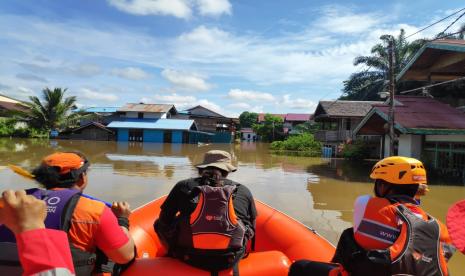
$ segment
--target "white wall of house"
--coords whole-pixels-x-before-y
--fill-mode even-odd
[[[144,115],[143,119],[153,119],[166,118],[166,113],[145,112],[144,112],[143,111]],[[139,112],[134,112],[130,111],[132,112],[126,112],[125,118],[138,118],[138,116]]]
[[[425,141],[430,142],[428,141],[441,142],[465,142],[465,135],[426,135],[425,137]]]
[[[384,158],[389,156],[390,148],[390,139],[389,135],[385,134],[387,135],[384,135]]]
[[[255,141],[257,140],[256,133],[244,132],[240,133],[242,134],[242,140],[249,141]]]
[[[411,157],[419,159],[421,155],[422,149],[422,135],[400,134],[398,140],[398,155],[403,156]]]

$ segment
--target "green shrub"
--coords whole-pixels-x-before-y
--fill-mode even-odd
[[[342,150],[342,155],[345,159],[354,160],[361,160],[369,158],[370,154],[370,150],[366,143],[362,140],[357,140],[353,142],[348,144],[344,144]]]
[[[277,153],[288,152],[299,152],[299,155],[310,156],[321,156],[321,144],[315,140],[313,135],[308,133],[303,133],[303,134],[292,136],[286,140],[282,141],[276,141],[271,144],[270,148]]]

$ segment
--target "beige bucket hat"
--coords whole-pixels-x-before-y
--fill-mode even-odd
[[[209,167],[215,167],[228,172],[233,172],[237,170],[237,168],[236,167],[232,165],[232,159],[231,155],[227,152],[220,150],[211,150],[205,153],[203,162],[200,164],[196,165],[197,168],[201,169]]]

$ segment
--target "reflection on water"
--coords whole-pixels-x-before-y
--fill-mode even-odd
[[[368,176],[372,163],[360,163],[333,161],[329,164],[318,158],[272,155],[268,151],[268,144],[260,143],[245,143],[233,145],[226,144],[203,146],[181,144],[127,143],[87,141],[56,141],[9,139],[0,139],[0,173],[1,181],[0,188],[27,188],[36,185],[31,181],[23,178],[4,168],[8,164],[15,164],[30,169],[39,164],[43,156],[55,151],[79,151],[85,154],[92,164],[89,173],[90,184],[85,192],[108,201],[117,200],[129,201],[132,206],[140,206],[148,201],[168,193],[176,182],[185,178],[196,176],[195,164],[201,163],[205,152],[212,149],[221,149],[229,152],[237,159],[238,171],[230,175],[230,178],[248,186],[256,198],[286,213],[307,225],[314,228],[332,242],[336,242],[341,231],[351,225],[354,199],[358,196],[372,193],[372,185]],[[431,186],[431,191],[423,201],[423,206],[434,216],[443,220],[448,207],[457,200],[465,198],[465,188],[456,186],[439,186]],[[452,260],[450,268],[453,273],[460,275],[465,271],[459,267],[460,262],[465,262],[465,257],[456,255]]]

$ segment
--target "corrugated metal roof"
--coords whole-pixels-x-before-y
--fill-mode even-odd
[[[420,134],[423,132],[431,134],[436,132],[445,130],[450,131],[465,131],[465,114],[459,110],[448,105],[431,98],[412,96],[396,96],[396,100],[400,102],[403,105],[395,105],[395,120],[396,126],[401,132],[405,133]],[[377,114],[387,121],[389,109],[389,105],[375,105],[373,110],[369,115]],[[364,127],[368,123],[370,118],[366,118],[361,122],[356,131]],[[384,124],[378,124],[372,127],[382,128]]]
[[[384,102],[378,101],[350,101],[339,100],[335,101],[320,101],[318,106],[314,115],[316,119],[318,116],[336,117],[364,117],[370,110],[374,104],[381,104]]]
[[[149,112],[160,113],[164,113],[168,112],[171,108],[174,108],[174,105],[170,104],[146,104],[128,103],[122,107],[117,110],[117,111],[122,112]]]
[[[139,129],[158,129],[181,130],[190,130],[193,125],[195,126],[194,120],[169,119],[157,119],[159,120],[147,121],[113,121],[106,127],[111,128],[118,128]]]
[[[83,110],[86,112],[91,113],[115,113],[117,111],[119,107],[90,107]]]
[[[312,118],[312,114],[303,114],[287,113],[285,119],[287,121],[308,121]]]

